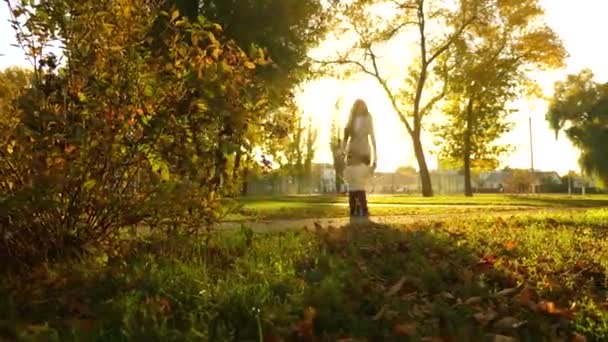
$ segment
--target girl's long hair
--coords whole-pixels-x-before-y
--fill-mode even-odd
[[[371,115],[368,110],[368,108],[365,102],[361,99],[357,99],[354,103],[351,109],[348,121],[346,127],[346,128],[352,136],[352,133],[354,120],[356,117],[360,117],[369,116]]]

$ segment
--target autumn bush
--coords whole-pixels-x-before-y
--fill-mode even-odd
[[[174,10],[167,11],[149,1],[116,0],[99,2],[56,0],[38,4],[23,2],[10,10],[24,25],[15,20],[19,41],[36,67],[32,84],[13,100],[10,115],[16,123],[1,142],[0,185],[0,258],[13,261],[2,266],[32,266],[46,259],[76,254],[103,245],[108,247],[127,228],[146,228],[159,232],[198,232],[209,228],[222,214],[221,202],[232,181],[227,169],[230,155],[240,148],[238,141],[247,129],[246,121],[256,115],[260,92],[252,87],[251,76],[256,64],[265,63],[263,55],[255,55],[251,59],[233,42],[223,36],[221,27],[201,17],[190,22]],[[63,45],[63,57],[59,59],[45,48],[51,41]]]

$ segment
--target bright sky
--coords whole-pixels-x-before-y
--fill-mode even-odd
[[[400,165],[416,165],[410,141],[404,126],[398,119],[384,93],[374,81],[361,76],[359,79],[343,82],[331,79],[321,79],[304,86],[302,93],[298,95],[298,100],[305,113],[313,116],[319,127],[319,138],[316,162],[331,162],[331,156],[329,148],[329,124],[334,111],[334,104],[338,98],[342,98],[343,102],[339,115],[345,122],[350,105],[357,98],[362,98],[367,102],[374,117],[379,153],[379,171],[392,171]],[[568,73],[575,73],[584,68],[591,68],[599,81],[608,81],[608,46],[598,43],[598,38],[608,31],[608,21],[604,19],[608,9],[608,0],[540,0],[546,10],[546,20],[561,37],[570,54],[566,69],[540,75],[539,80],[546,92],[550,93],[554,82],[561,79]],[[523,102],[518,105],[520,112],[512,117],[517,127],[503,140],[517,147],[517,151],[504,159],[502,164],[514,167],[529,168],[530,164],[528,129],[528,116],[532,117],[534,140],[534,168],[549,171],[553,170],[564,173],[570,170],[578,170],[577,161],[578,153],[563,135],[557,140],[544,118],[547,105],[540,100],[533,103]],[[8,22],[9,14],[5,3],[0,4],[0,69],[13,65],[29,66],[20,49],[10,46],[15,43],[14,34]],[[436,157],[427,152],[427,161],[432,169],[436,167]],[[390,64],[403,56],[387,56],[385,63]],[[428,146],[432,146],[432,137],[426,136],[424,140]]]

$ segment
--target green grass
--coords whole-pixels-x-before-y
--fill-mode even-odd
[[[369,197],[371,215],[380,216],[446,213],[460,213],[509,210],[526,208],[530,209],[551,208],[585,208],[608,207],[608,196],[604,195],[581,196],[551,195],[502,195],[484,194],[469,198],[462,196],[440,196],[428,198],[417,196],[407,196],[373,195]],[[246,198],[239,199],[243,207],[239,212],[229,216],[228,220],[271,219],[293,219],[346,217],[348,210],[345,206],[349,199],[344,196],[285,196],[283,197],[268,197]]]
[[[517,216],[509,219],[487,218],[477,220],[457,219],[445,223],[431,222],[391,226],[374,225],[264,234],[244,229],[237,233],[221,233],[208,243],[189,238],[158,242],[127,242],[112,256],[93,255],[80,261],[37,269],[25,276],[4,276],[0,284],[0,337],[10,340],[60,341],[281,341],[310,340],[312,334],[319,341],[333,341],[347,337],[370,341],[417,341],[424,337],[449,337],[456,341],[483,341],[496,334],[512,336],[522,341],[569,341],[575,332],[597,341],[608,340],[607,278],[608,262],[608,210],[596,209],[579,214]],[[548,301],[560,310],[547,312]],[[508,326],[507,321],[521,323],[516,327]]]

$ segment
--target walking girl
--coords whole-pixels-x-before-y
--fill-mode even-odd
[[[347,124],[344,130],[343,145],[343,149],[346,153],[346,167],[344,171],[344,179],[348,185],[349,195],[350,219],[358,217],[368,218],[369,214],[366,195],[366,190],[367,184],[377,166],[377,153],[373,122],[372,117],[368,110],[366,103],[362,100],[358,99],[353,104]]]

